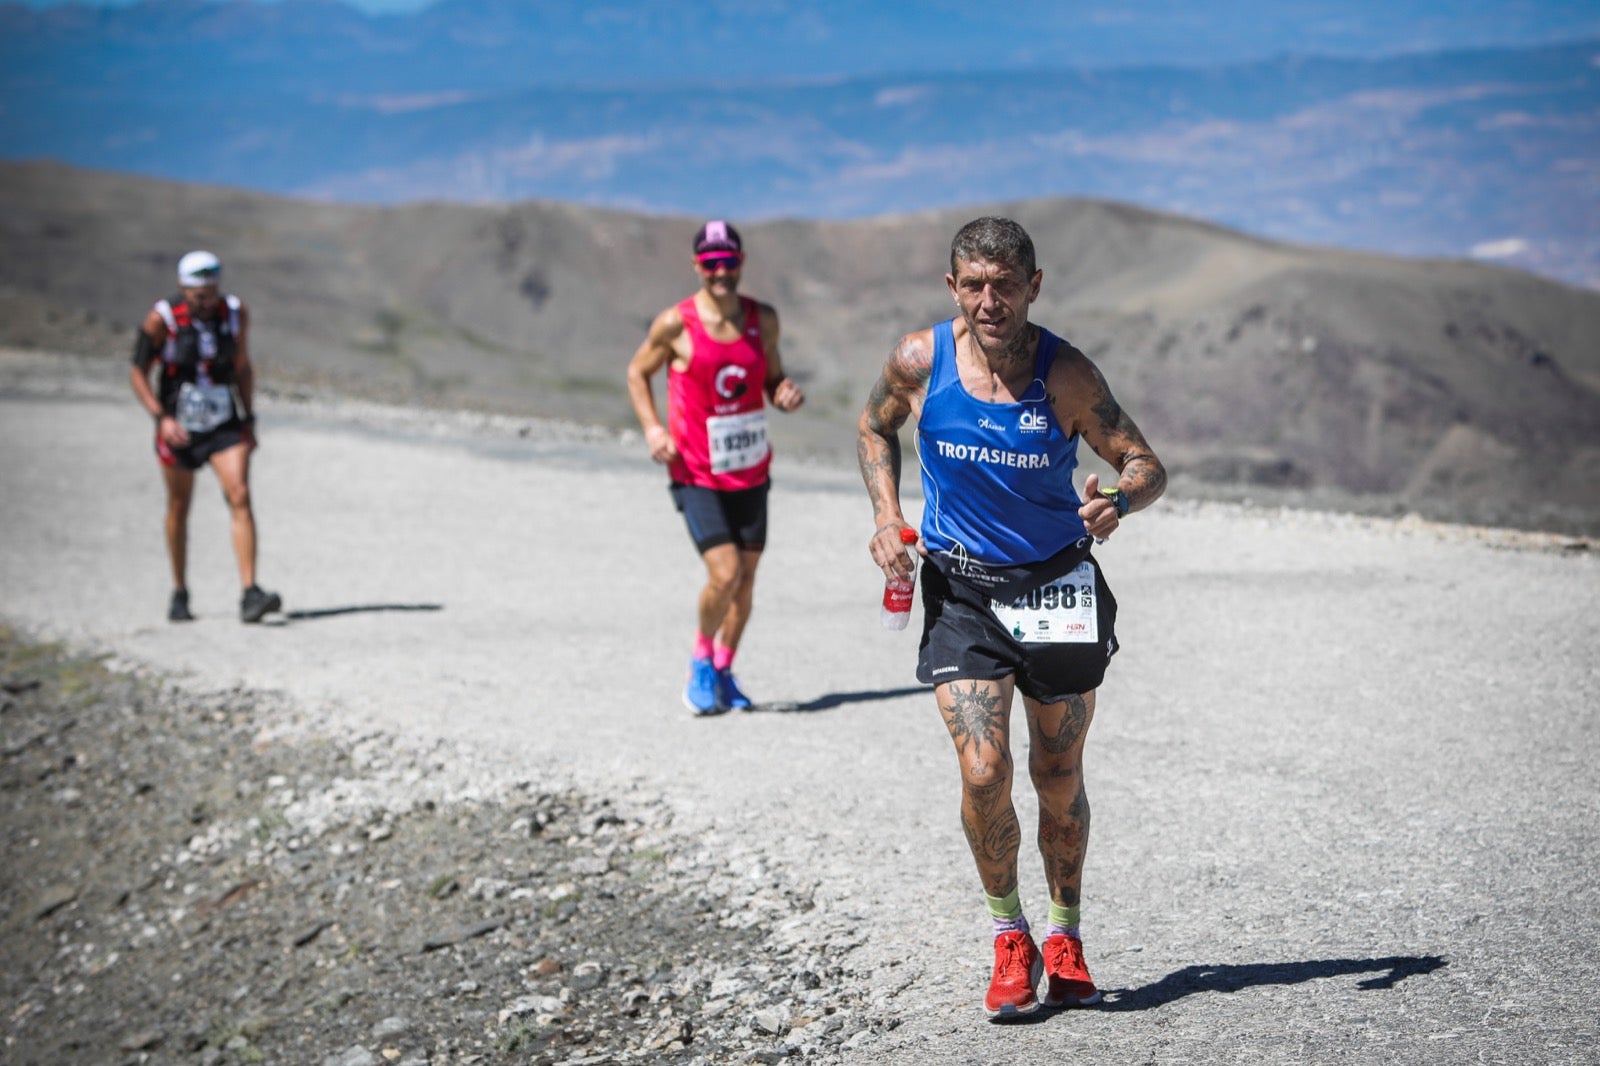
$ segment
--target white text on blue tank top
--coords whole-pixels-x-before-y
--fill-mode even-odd
[[[1018,428],[1024,434],[1035,435],[1049,432],[1050,425],[1048,418],[1041,412],[1029,408],[1019,415]],[[991,419],[986,415],[978,417],[977,425],[981,429],[1005,433],[1008,427]]]
[[[961,461],[997,465],[1026,469],[1049,468],[1050,458],[1046,452],[1033,453],[1017,452],[977,445],[958,444],[943,440],[934,441],[940,456]]]
[[[1049,418],[1041,411],[1030,408],[1022,412],[1019,418],[1019,429],[1024,434],[1048,434],[1050,427]]]

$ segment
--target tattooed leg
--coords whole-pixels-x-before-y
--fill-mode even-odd
[[[937,702],[957,751],[963,783],[962,824],[987,895],[1003,898],[1016,888],[1020,827],[1011,799],[1013,768],[1009,739],[1009,718],[1014,689],[1010,678],[999,681],[957,681],[936,687]]]
[[[1093,691],[1051,704],[1040,704],[1024,697],[1031,737],[1029,773],[1038,795],[1040,811],[1038,841],[1053,902],[1070,908],[1079,905],[1083,864],[1086,852],[1090,825],[1090,809],[1083,780],[1082,759],[1084,740],[1094,712],[1095,696]]]

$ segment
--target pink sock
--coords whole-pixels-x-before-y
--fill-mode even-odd
[[[714,644],[713,657],[713,665],[719,671],[729,669],[735,655],[735,649],[730,648],[718,641]]]
[[[702,633],[697,633],[693,653],[693,659],[709,659],[713,657],[713,643],[712,638]]]

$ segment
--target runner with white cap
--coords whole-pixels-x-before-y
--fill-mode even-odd
[[[186,575],[187,522],[196,470],[209,463],[218,478],[231,513],[231,534],[243,590],[240,608],[242,621],[254,623],[281,607],[281,598],[256,585],[257,536],[248,483],[250,453],[256,447],[252,412],[253,374],[248,345],[248,309],[237,296],[220,291],[222,263],[213,253],[197,249],[181,257],[177,269],[179,293],[155,303],[136,335],[130,378],[135,397],[155,421],[155,447],[167,492],[165,534],[174,586],[169,606],[169,621],[191,621]]]
[[[701,286],[696,293],[659,313],[628,367],[629,394],[653,459],[669,468],[672,497],[706,566],[707,580],[698,599],[698,626],[683,702],[701,715],[752,707],[731,673],[732,661],[752,609],[755,572],[766,543],[769,453],[763,396],[784,413],[794,411],[805,401],[802,389],[785,375],[778,349],[779,319],[773,307],[737,293],[744,256],[740,234],[727,221],[713,220],[701,227],[692,243]],[[664,366],[668,372],[668,425],[661,424],[650,381]]]

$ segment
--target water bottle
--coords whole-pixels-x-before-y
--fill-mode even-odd
[[[913,600],[916,556],[908,551],[913,565],[913,574],[902,578],[897,574],[887,579],[883,596],[880,618],[883,628],[887,630],[903,630],[908,626]],[[901,528],[900,533],[901,542],[908,546],[916,544],[918,533],[911,528]]]

